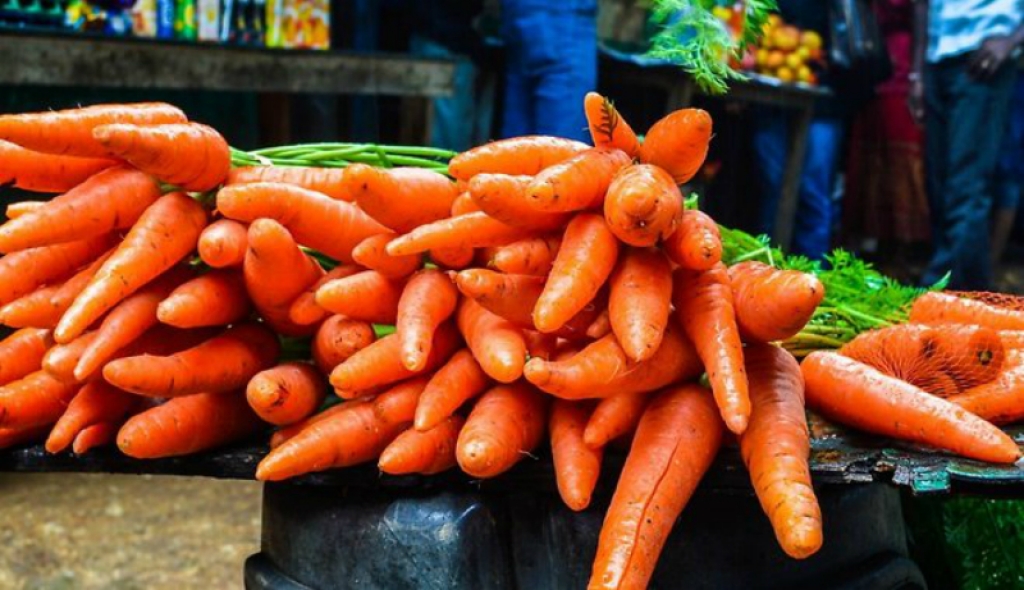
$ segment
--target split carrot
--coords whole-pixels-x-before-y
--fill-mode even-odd
[[[486,374],[500,383],[511,383],[520,378],[526,361],[526,346],[522,331],[506,320],[488,311],[471,299],[464,299],[460,305],[457,317],[458,326],[469,348]]]
[[[333,369],[330,376],[330,381],[339,395],[344,398],[355,397],[361,392],[375,387],[392,383],[431,371],[445,362],[457,348],[459,341],[457,331],[449,321],[442,325],[435,331],[430,354],[426,363],[421,371],[411,371],[402,364],[400,356],[400,341],[397,334],[388,335],[358,351]]]
[[[620,149],[632,158],[636,158],[640,150],[640,141],[631,127],[621,115],[610,100],[595,92],[590,92],[585,96],[584,107],[592,141],[596,147]]]
[[[355,320],[351,320],[339,315],[334,315],[327,318],[317,329],[312,342],[312,356],[319,369],[325,373],[329,373],[337,366],[359,351],[373,343],[376,337],[373,328],[369,323]]]
[[[41,369],[44,356],[52,344],[49,330],[32,328],[24,328],[16,331],[0,341],[0,386],[16,381],[32,373]]]
[[[915,323],[938,324],[944,323],[973,324],[1000,330],[1024,330],[1024,313],[994,306],[983,302],[938,292],[929,292],[915,299],[910,312],[910,321]]]
[[[451,160],[448,167],[449,173],[457,179],[468,182],[479,173],[499,173],[519,175],[534,175],[548,167],[560,163],[589,148],[586,144],[572,140],[548,136],[525,136],[496,141],[471,149],[458,155]]]
[[[642,162],[659,166],[668,172],[678,184],[684,184],[696,174],[705,160],[712,134],[712,121],[710,115],[703,110],[690,108],[678,110],[666,116],[654,124],[645,135],[638,157]]]
[[[408,282],[402,292],[397,305],[396,333],[398,337],[402,365],[412,371],[422,370],[430,354],[434,333],[441,324],[454,314],[458,300],[458,291],[449,278],[442,272],[435,270],[423,270],[414,275]]]
[[[29,249],[10,253],[0,258],[0,305],[6,305],[46,284],[65,278],[106,251],[113,245],[115,237],[109,234],[77,241]]]
[[[221,268],[242,265],[247,248],[248,232],[247,227],[243,224],[230,219],[219,219],[212,223],[203,230],[198,241],[198,252],[201,260],[208,265],[215,268]]]
[[[610,229],[622,241],[633,246],[641,247],[654,246],[676,232],[683,215],[683,197],[678,187],[669,175],[658,167],[646,164],[635,164],[620,170],[609,185],[604,202],[604,215]]]
[[[501,174],[477,174],[469,183],[469,191],[478,208],[491,217],[510,226],[542,231],[554,230],[565,226],[569,219],[569,213],[551,213],[537,210],[526,197],[527,190],[533,180],[533,176],[517,176]]]
[[[37,210],[46,205],[48,201],[19,201],[17,202],[9,203],[5,211],[6,217],[10,220],[16,219],[26,214]]]
[[[421,168],[400,168],[384,169],[361,164],[352,164],[346,168],[344,175],[346,186],[361,209],[381,224],[399,233],[405,233],[425,224],[449,217],[452,205],[458,194],[457,186],[441,173]]]
[[[736,319],[742,337],[747,341],[770,342],[785,340],[794,336],[807,324],[825,294],[824,286],[814,275],[794,270],[779,270],[758,261],[746,261],[730,267],[728,271],[733,293]]]
[[[511,384],[501,384],[484,393],[476,403],[458,437],[456,452],[458,464],[465,473],[475,478],[492,478],[508,470],[540,444],[545,432],[548,399],[528,383],[519,381]]]
[[[415,412],[414,427],[420,431],[427,431],[437,426],[452,415],[467,401],[483,393],[490,384],[490,380],[470,351],[465,348],[454,354],[430,379],[422,393]]]
[[[0,387],[0,428],[22,429],[56,422],[63,413],[79,388],[78,384],[61,382],[42,369],[28,375],[23,378]]]
[[[331,315],[330,312],[321,307],[316,303],[315,296],[317,290],[322,286],[333,280],[349,277],[362,271],[361,267],[354,265],[341,265],[327,272],[305,290],[291,303],[288,314],[289,319],[296,324],[306,326],[317,324]]]
[[[584,431],[593,408],[593,404],[585,402],[575,402],[557,399],[552,403],[549,421],[550,440],[557,485],[562,500],[572,511],[580,511],[588,508],[600,471],[603,453],[600,448],[594,449],[584,444]]]
[[[46,154],[26,149],[15,144],[0,140],[0,160],[5,164],[0,171],[0,185],[10,185],[26,191],[49,193],[61,193],[72,189],[100,171],[116,165],[116,161],[104,158],[84,158]],[[9,206],[8,217],[12,218]]]
[[[349,318],[384,324],[393,324],[396,320],[397,312],[405,281],[389,279],[376,271],[369,270],[327,282],[316,290],[315,303],[329,312],[343,315]]]
[[[465,247],[453,247],[451,248],[442,248],[432,249],[428,251],[431,261],[440,267],[447,269],[460,270],[469,266],[473,263],[476,252],[473,248]]]
[[[394,439],[381,453],[378,465],[382,472],[397,475],[415,473],[429,475],[443,472],[457,465],[455,450],[458,436],[465,422],[464,418],[456,415],[447,418],[429,430],[423,431],[412,429],[407,430]]]
[[[233,168],[227,177],[226,185],[247,184],[266,182],[283,183],[297,186],[326,195],[336,200],[351,202],[355,199],[344,182],[345,168],[323,168],[292,166],[252,166],[248,167]]]
[[[610,279],[609,301],[608,306],[610,326],[627,357],[634,361],[643,361],[654,355],[660,346],[669,318],[672,301],[672,279],[670,263],[660,251],[646,249],[629,249],[624,253]]]
[[[310,257],[302,251],[287,228],[273,219],[258,219],[249,226],[247,241],[248,245],[243,264],[243,274],[247,291],[254,306],[267,324],[277,332],[289,336],[302,336],[313,332],[313,326],[299,325],[290,319],[290,308],[297,298],[320,279],[324,273],[320,266]]]
[[[540,211],[557,212],[577,211],[601,206],[610,184],[617,173],[632,162],[626,153],[616,149],[591,148],[561,163],[546,168],[533,179],[526,191],[527,199],[534,208]]]
[[[394,234],[379,234],[368,237],[353,248],[352,257],[356,264],[375,271],[388,278],[393,279],[403,278],[413,273],[422,266],[422,256],[418,254],[402,256],[392,256],[387,253],[386,246],[398,236]]]
[[[48,453],[58,453],[64,450],[74,442],[77,436],[88,427],[106,423],[120,424],[133,410],[140,407],[140,398],[116,388],[101,380],[96,380],[84,385],[67,406],[66,410],[53,427],[46,441],[45,447]]]
[[[87,266],[62,283],[54,283],[25,295],[0,308],[0,323],[14,328],[31,327],[53,329],[81,291],[86,287],[101,266],[113,252],[112,250],[102,255]]]
[[[722,246],[720,232],[716,223],[711,217],[701,211],[693,210],[685,210],[682,215],[678,229],[665,240],[663,248],[667,256],[675,263],[685,269],[699,271],[709,270],[721,261],[722,253]]]
[[[610,442],[634,431],[650,399],[649,395],[642,393],[631,393],[627,392],[613,395],[602,399],[594,409],[586,425],[583,435],[583,440],[588,447],[596,449],[604,447]]]
[[[488,265],[502,272],[509,274],[521,274],[546,277],[549,273],[560,246],[561,240],[561,235],[548,235],[550,236],[529,238],[498,247]]]
[[[242,273],[235,270],[213,270],[183,283],[172,291],[164,300],[160,301],[155,314],[160,322],[182,328],[188,328],[227,325],[243,319],[248,316],[251,306]]]
[[[203,192],[214,189],[226,180],[231,166],[230,148],[223,136],[211,127],[197,123],[191,122],[148,126],[140,126],[129,124],[113,124],[97,127],[93,132],[93,137],[113,154],[127,161],[140,170],[152,175],[163,182],[177,186],[186,191]]]
[[[445,219],[421,226],[402,236],[391,241],[386,248],[388,254],[392,256],[409,255],[444,248],[472,248],[504,245],[524,238],[530,235],[529,230],[513,227],[494,219],[482,212],[474,212]]]
[[[289,362],[262,371],[251,378],[246,387],[246,395],[249,404],[259,417],[266,422],[279,426],[292,424],[308,418],[320,407],[326,396],[326,381],[323,375],[311,365],[303,362]]]
[[[74,370],[83,353],[98,336],[98,331],[91,331],[83,334],[71,342],[64,344],[58,344],[49,349],[43,359],[42,364],[43,369],[56,379],[69,383],[79,383],[83,381],[75,378]]]
[[[105,422],[88,426],[81,430],[76,436],[72,444],[72,452],[76,455],[81,455],[94,448],[107,445],[115,442],[121,424],[113,422]]]

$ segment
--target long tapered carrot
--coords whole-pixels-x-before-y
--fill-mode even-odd
[[[653,250],[630,249],[624,253],[610,279],[609,301],[608,306],[610,325],[627,357],[634,361],[643,361],[653,356],[660,346],[668,322],[671,309],[672,289],[671,267],[668,261],[661,252]]]
[[[93,138],[93,130],[98,126],[115,123],[128,123],[140,125],[152,125],[187,122],[187,118],[181,110],[167,103],[106,104],[56,111],[10,115],[0,115],[0,138],[38,152],[85,157],[107,157],[111,152]]]
[[[298,243],[316,250],[334,259],[347,264],[353,262],[351,254],[354,247],[369,236],[389,232],[386,228],[374,220],[355,205],[334,199],[322,194],[283,183],[255,183],[243,185],[234,185],[223,188],[217,193],[217,209],[226,217],[239,221],[252,222],[260,218],[273,218],[286,227]]]
[[[280,347],[276,336],[266,328],[257,324],[237,324],[219,335],[187,350],[167,356],[145,355],[122,358],[108,362],[103,369],[103,376],[109,383],[132,393],[154,397],[183,396],[201,392],[216,393],[229,391],[242,387],[258,372],[271,366],[276,361]]]
[[[17,202],[9,203],[6,208],[5,213],[8,220],[12,220],[39,209],[47,204],[48,201],[19,201]]]
[[[791,558],[804,559],[817,552],[822,543],[822,516],[812,485],[809,463],[810,443],[804,404],[804,384],[799,364],[789,352],[768,344],[755,344],[748,347],[745,353],[752,410],[748,427],[739,438],[741,452],[762,508],[770,519],[780,546]]]
[[[117,434],[121,424],[117,422],[104,422],[85,427],[77,434],[72,443],[72,452],[76,455],[81,455],[94,448],[111,444],[116,441]]]
[[[801,366],[806,386],[806,396],[808,405],[825,416],[841,423],[873,433],[930,445],[962,456],[995,463],[1011,463],[1020,458],[1020,450],[1011,438],[994,426],[957,405],[931,395],[912,385],[881,373],[867,365],[833,352],[816,351],[806,357]]]
[[[289,336],[302,336],[312,332],[313,326],[295,324],[290,317],[290,309],[295,300],[324,274],[322,268],[300,248],[289,231],[281,224],[271,219],[258,219],[249,226],[247,241],[248,245],[243,265],[243,275],[246,287],[253,305],[266,322],[277,332]]]
[[[522,376],[523,367],[526,361],[526,346],[522,331],[506,320],[488,311],[471,299],[464,299],[460,305],[457,316],[458,326],[469,348],[485,373],[497,381],[504,383],[510,383]]]
[[[746,261],[729,268],[729,276],[732,286],[737,324],[744,339],[749,341],[770,342],[788,339],[798,333],[806,324],[825,295],[824,286],[814,275],[793,270],[779,270],[758,261]]]
[[[522,274],[546,277],[550,271],[561,242],[561,235],[550,235],[546,237],[529,238],[502,246],[497,248],[488,265],[502,272],[510,274]]]
[[[552,403],[549,421],[550,440],[558,490],[563,501],[571,510],[580,511],[588,507],[599,475],[604,452],[599,448],[595,449],[584,444],[584,431],[593,408],[593,404],[585,402],[574,402],[557,399]]]
[[[74,340],[66,344],[58,344],[49,349],[43,359],[42,366],[50,375],[61,381],[71,383],[80,383],[84,380],[75,379],[74,370],[84,352],[98,335],[98,331],[90,331],[83,334]]]
[[[596,147],[620,149],[632,158],[637,157],[640,149],[640,141],[631,127],[620,114],[610,100],[595,92],[588,92],[584,100],[584,108],[592,140]]]
[[[24,328],[16,331],[0,341],[0,386],[13,382],[41,369],[43,359],[52,342],[49,330],[32,328]]]
[[[683,215],[683,198],[678,187],[670,176],[658,167],[645,164],[635,164],[620,170],[609,185],[603,208],[605,218],[612,232],[625,243],[640,247],[652,246],[664,240],[677,230]]]
[[[294,437],[312,424],[330,417],[338,412],[347,411],[355,404],[362,404],[367,403],[365,399],[356,400],[338,403],[299,422],[286,426],[278,428],[271,436],[269,443],[270,449],[275,449],[288,440]]]
[[[393,324],[396,320],[399,303],[405,282],[401,280],[391,280],[376,271],[364,271],[346,277],[329,281],[317,289],[315,296],[316,304],[329,312],[344,315],[350,318],[385,324]]]
[[[557,212],[577,211],[601,206],[614,176],[632,161],[626,153],[616,149],[592,148],[565,161],[545,169],[532,180],[526,191],[527,199],[532,206],[540,211]]]
[[[396,234],[378,234],[367,238],[361,242],[353,249],[352,256],[356,263],[368,269],[376,271],[389,278],[395,279],[405,277],[413,273],[422,266],[422,255],[390,256],[386,250],[386,245],[396,238]]]
[[[743,350],[734,310],[732,291],[725,265],[720,264],[707,271],[701,272],[681,270],[674,274],[673,301],[685,333],[694,344],[706,368],[711,386],[727,427],[736,434],[742,433],[746,427],[750,412],[750,404],[743,358]]]
[[[157,307],[156,314],[160,322],[182,328],[228,325],[244,318],[250,313],[251,305],[242,273],[234,270],[215,270],[189,280],[176,287]]]
[[[611,441],[634,431],[650,399],[649,395],[642,393],[631,393],[627,392],[610,396],[601,400],[594,409],[587,423],[583,435],[583,439],[586,445],[592,448],[602,448]]]
[[[312,415],[325,399],[327,387],[326,379],[316,368],[309,364],[300,362],[291,362],[282,364],[260,372],[251,378],[246,387],[246,396],[251,407],[262,420],[275,425],[287,425],[295,423]]]
[[[269,182],[289,184],[324,194],[336,200],[350,202],[355,199],[344,181],[345,168],[323,168],[292,166],[253,166],[248,167],[233,168],[227,177],[226,185],[243,184],[249,184],[261,182]]]
[[[227,178],[231,163],[230,148],[222,135],[211,127],[193,122],[147,126],[140,126],[129,124],[114,124],[97,127],[92,135],[113,154],[127,161],[140,170],[149,174],[164,182],[177,186],[186,191],[201,192],[210,190],[222,184]]]
[[[430,430],[452,415],[467,401],[481,394],[492,382],[468,349],[464,349],[457,352],[431,377],[419,400],[415,415],[414,426],[417,430],[424,431]]]
[[[99,256],[113,245],[115,236],[109,234],[77,241],[29,249],[10,253],[0,258],[0,305],[5,305],[25,295],[46,284],[69,276],[79,268]]]
[[[533,175],[552,165],[560,163],[589,148],[586,144],[572,140],[548,136],[524,136],[492,142],[461,153],[451,160],[448,167],[449,173],[455,178],[469,182],[473,176],[482,173],[498,173],[518,175]]]
[[[548,280],[533,312],[535,327],[542,332],[555,332],[591,301],[608,278],[615,266],[619,249],[618,242],[601,216],[588,213],[577,214],[568,225]]]
[[[979,325],[999,330],[1024,330],[1024,312],[1001,308],[980,301],[963,298],[949,294],[937,292],[928,292],[914,300],[910,313],[910,321],[920,323],[950,323]]]
[[[0,449],[5,449],[26,443],[33,443],[45,438],[50,427],[49,423],[42,425],[25,428],[0,428]]]
[[[104,423],[121,423],[132,410],[140,406],[140,398],[117,388],[101,380],[96,380],[84,385],[70,402],[66,410],[53,427],[46,441],[45,447],[48,452],[55,453],[61,452],[71,445],[79,434],[87,427]]]
[[[402,364],[409,370],[418,371],[422,369],[430,354],[433,335],[438,326],[447,320],[455,311],[458,298],[458,291],[450,279],[442,272],[435,270],[424,270],[413,276],[405,286],[398,301],[395,325],[399,343]]]
[[[325,284],[333,280],[349,277],[362,271],[361,267],[354,265],[343,265],[334,268],[326,273],[293,300],[289,308],[288,317],[294,323],[300,325],[314,325],[330,316],[330,312],[317,304],[315,299],[316,291]]]
[[[429,430],[423,431],[410,429],[402,433],[384,449],[380,456],[378,466],[382,472],[396,475],[414,473],[428,475],[443,472],[457,465],[455,450],[458,436],[465,421],[462,417],[456,415],[447,418]]]
[[[242,265],[247,248],[248,232],[246,225],[230,219],[219,219],[207,226],[202,232],[198,241],[197,249],[201,260],[210,266],[216,268],[221,268]]]
[[[710,115],[703,110],[690,108],[678,110],[666,116],[654,124],[645,135],[639,154],[639,159],[643,162],[659,166],[667,171],[679,185],[685,183],[696,174],[705,160],[712,134],[712,121]]]
[[[678,229],[663,242],[663,249],[667,256],[676,264],[686,269],[700,271],[712,268],[719,263],[722,257],[722,243],[718,226],[712,218],[703,212],[695,210],[687,210],[683,212]]]
[[[457,186],[441,173],[421,168],[400,168],[384,169],[361,164],[353,164],[345,170],[345,182],[360,208],[383,225],[399,233],[404,233],[422,225],[448,217],[453,202],[458,195]]]
[[[0,140],[0,162],[4,163],[0,171],[0,185],[10,185],[26,191],[49,193],[59,193],[71,190],[98,172],[116,165],[116,161],[105,158],[83,158],[39,153],[6,141]],[[8,217],[12,218],[9,206]]]
[[[540,444],[545,430],[548,399],[529,384],[521,381],[499,385],[484,393],[476,403],[458,437],[456,452],[458,463],[463,471],[473,477],[482,478],[494,477],[508,470]]]
[[[712,399],[706,390],[696,385],[682,385],[665,390],[654,398],[642,417],[602,526],[588,590],[645,588],[652,575],[665,542],[677,519],[718,452],[723,434],[721,422]]]
[[[79,388],[78,384],[60,381],[44,370],[40,370],[0,387],[0,428],[26,428],[44,424],[52,424],[60,417]]]
[[[0,323],[14,328],[31,327],[53,329],[77,296],[88,284],[101,266],[113,251],[109,251],[62,283],[55,283],[46,287],[42,287],[0,308]]]
[[[351,320],[339,315],[333,315],[326,319],[318,328],[313,338],[311,346],[313,359],[322,372],[329,373],[337,366],[357,352],[370,345],[376,338],[373,328],[369,323],[355,320]]]
[[[534,177],[529,176],[516,176],[500,174],[477,174],[469,183],[469,191],[474,201],[483,212],[507,225],[534,230],[553,230],[563,227],[569,221],[569,214],[565,213],[538,211],[527,198],[526,193]]]
[[[331,371],[330,382],[341,397],[353,397],[362,391],[375,387],[392,383],[427,372],[443,364],[459,346],[459,339],[457,331],[451,322],[445,322],[435,331],[430,353],[426,363],[420,371],[411,371],[402,364],[400,356],[400,341],[397,334],[388,335],[359,350]]]
[[[257,432],[263,425],[249,406],[244,395],[237,391],[217,394],[201,393],[175,398],[132,417],[122,426],[117,436],[117,444],[122,453],[130,457],[144,459],[186,455],[213,448],[242,439]]]
[[[489,216],[483,212],[473,212],[441,220],[421,226],[390,242],[386,248],[388,253],[393,256],[409,255],[444,248],[471,248],[504,245],[525,238],[532,233],[528,230],[507,225]]]

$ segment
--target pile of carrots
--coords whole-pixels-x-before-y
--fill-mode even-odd
[[[560,495],[573,511],[588,508],[607,445],[627,445],[628,456],[602,530],[590,588],[635,588],[647,584],[668,534],[723,442],[736,441],[783,551],[797,559],[812,555],[822,544],[821,517],[811,482],[805,403],[847,424],[990,461],[1015,461],[1020,451],[1001,431],[956,406],[1024,375],[1002,369],[1016,358],[995,331],[940,325],[921,329],[922,368],[855,354],[856,341],[838,353],[814,353],[801,365],[777,344],[802,330],[825,293],[815,276],[751,261],[725,267],[718,227],[705,213],[687,208],[679,187],[697,173],[708,150],[713,124],[704,110],[680,109],[654,124],[642,142],[608,100],[592,92],[584,101],[594,146],[561,138],[533,136],[496,141],[455,156],[446,174],[427,168],[233,166],[225,138],[165,104],[102,105],[52,113],[0,116],[0,181],[30,191],[63,193],[53,199],[12,204],[0,234],[0,323],[17,330],[0,343],[0,447],[44,439],[49,452],[81,452],[114,442],[129,457],[154,458],[199,452],[274,429],[256,477],[267,482],[373,461],[387,474],[433,474],[457,467],[473,478],[495,478],[549,442]],[[918,388],[941,380],[934,367],[963,352],[967,365],[947,374],[948,401]]]

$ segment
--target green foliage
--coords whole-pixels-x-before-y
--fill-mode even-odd
[[[1024,588],[1024,501],[1013,501],[969,498],[952,498],[943,505],[947,552],[964,590],[976,590]]]

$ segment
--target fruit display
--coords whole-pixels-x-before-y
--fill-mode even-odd
[[[769,77],[785,83],[796,83],[817,86],[821,72],[826,68],[822,35],[816,31],[804,30],[785,22],[780,15],[774,14],[767,19],[757,46],[746,52],[741,60],[732,64],[736,69]],[[743,27],[742,2],[731,6],[718,6],[713,9],[713,14],[725,23],[735,36]]]

